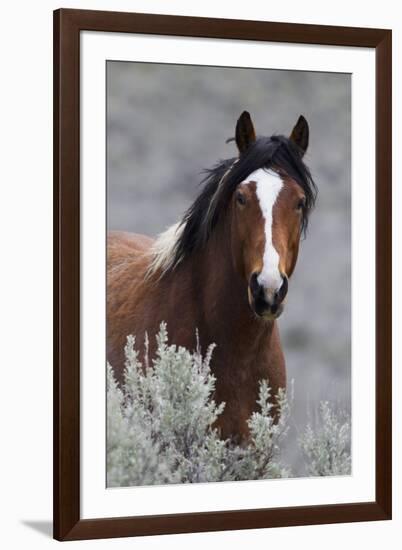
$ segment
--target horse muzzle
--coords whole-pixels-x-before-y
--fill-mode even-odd
[[[255,314],[260,317],[269,320],[277,319],[284,310],[284,300],[287,294],[288,288],[288,279],[285,274],[281,274],[282,282],[279,288],[274,289],[266,288],[258,282],[258,277],[259,273],[253,273],[250,278],[249,287],[249,297],[250,305]]]

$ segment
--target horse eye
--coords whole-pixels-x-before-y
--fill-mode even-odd
[[[246,199],[244,195],[240,192],[238,191],[236,194],[236,201],[241,205],[245,205],[246,203]]]
[[[298,201],[296,209],[298,210],[302,210],[304,209],[306,205],[306,201],[305,198],[303,198]]]

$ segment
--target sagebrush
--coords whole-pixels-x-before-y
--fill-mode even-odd
[[[349,415],[343,412],[335,413],[328,402],[326,401],[320,403],[317,417],[314,424],[308,424],[299,440],[299,444],[304,455],[307,475],[314,476],[347,475],[351,473],[351,457],[350,450],[351,428]]]
[[[145,366],[140,362],[133,335],[128,337],[125,352],[126,360],[123,386],[119,386],[115,380],[112,367],[107,365],[107,486],[120,486],[277,478],[291,476],[281,454],[281,443],[288,433],[291,407],[293,396],[281,391],[276,397],[278,411],[277,420],[273,420],[270,388],[268,380],[262,380],[259,387],[258,410],[249,417],[250,442],[241,447],[228,440],[221,440],[214,424],[226,404],[213,401],[215,378],[209,368],[214,346],[210,346],[203,357],[199,346],[194,352],[169,344],[166,325],[162,322],[157,339],[157,351],[154,359],[150,362],[145,341]],[[344,423],[339,424],[335,414],[327,403],[323,420],[329,424],[316,434],[309,425],[300,441],[302,450],[310,461],[306,468],[308,475],[333,475],[350,473],[350,452],[347,456],[347,439],[350,435]]]

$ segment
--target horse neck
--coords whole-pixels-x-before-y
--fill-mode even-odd
[[[187,267],[197,301],[197,308],[202,311],[204,329],[211,339],[223,348],[232,348],[235,340],[237,353],[250,357],[250,353],[261,348],[261,343],[271,335],[273,328],[273,323],[260,320],[252,312],[248,302],[246,281],[237,271],[233,260],[230,236],[230,220],[217,226],[205,247],[194,255],[193,259],[187,263]],[[202,331],[200,326],[200,336]]]

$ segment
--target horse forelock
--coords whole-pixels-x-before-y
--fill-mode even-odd
[[[306,198],[306,205],[303,212],[302,229],[305,234],[308,223],[309,214],[315,203],[317,191],[314,181],[297,148],[289,139],[283,136],[273,136],[269,138],[258,138],[254,144],[238,158],[227,159],[219,162],[211,169],[205,170],[206,176],[202,182],[204,188],[184,215],[183,219],[159,235],[151,249],[152,256],[147,274],[153,274],[157,272],[162,276],[167,272],[172,270],[194,251],[205,246],[215,226],[227,211],[230,199],[238,184],[245,180],[250,174],[261,168],[271,169],[291,178],[302,188]]]

